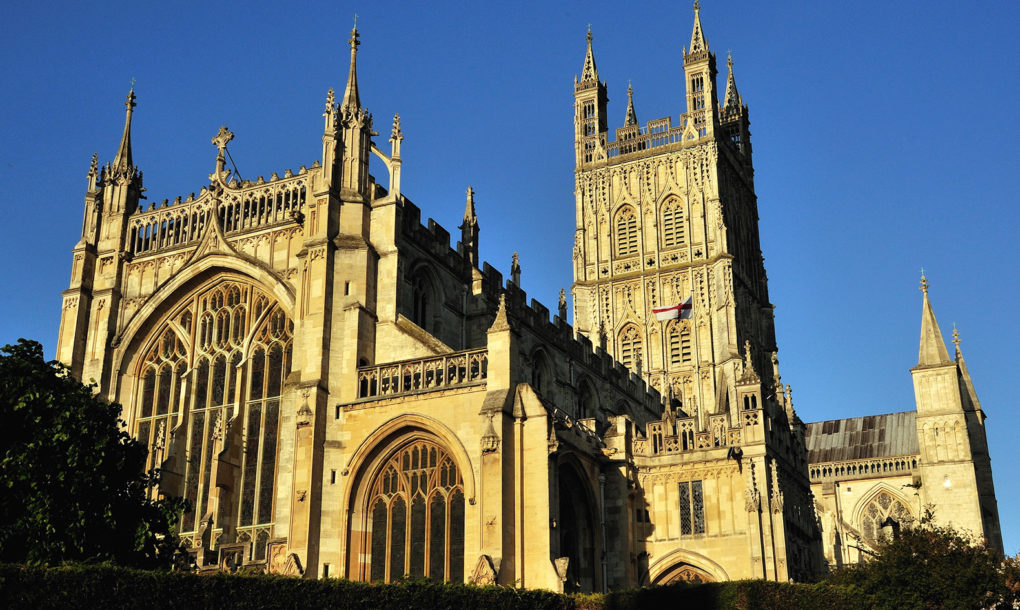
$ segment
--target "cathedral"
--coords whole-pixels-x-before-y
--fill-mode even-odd
[[[516,256],[508,276],[478,259],[480,227],[470,186],[456,244],[401,191],[401,119],[394,115],[387,143],[378,140],[374,118],[361,103],[357,76],[358,30],[351,31],[349,77],[340,99],[327,92],[320,157],[309,165],[246,181],[226,167],[232,133],[224,126],[214,138],[214,170],[198,193],[143,206],[142,173],[132,158],[131,127],[136,98],[129,92],[123,136],[113,160],[89,169],[81,239],[73,249],[70,288],[64,292],[57,356],[80,379],[96,379],[101,396],[120,403],[129,432],[149,447],[149,466],[160,469],[159,493],[187,498],[191,508],[179,518],[179,531],[198,571],[253,569],[282,574],[387,582],[406,577],[588,592],[674,582],[739,579],[810,580],[830,567],[865,560],[877,543],[933,512],[935,520],[969,530],[1002,548],[982,411],[954,332],[955,354],[948,353],[922,278],[922,319],[913,411],[804,424],[794,409],[791,389],[781,381],[773,316],[760,244],[748,114],[728,59],[725,90],[717,91],[717,66],[695,5],[692,34],[682,53],[687,113],[639,123],[630,90],[623,124],[610,138],[606,84],[598,75],[590,30],[580,75],[574,79],[575,211],[571,328],[563,292],[554,314],[523,291]],[[374,154],[389,174],[377,180],[367,169]]]

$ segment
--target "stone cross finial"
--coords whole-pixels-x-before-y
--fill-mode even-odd
[[[921,269],[921,275],[920,288],[923,293],[927,296],[928,288],[929,285],[925,273],[923,266]]]
[[[221,154],[224,151],[228,143],[233,139],[234,135],[226,126],[222,126],[217,134],[211,141],[219,150]]]
[[[696,0],[694,1],[693,10],[696,12],[700,11],[701,7],[700,0]]]
[[[954,321],[953,336],[952,340],[958,351],[961,340],[959,332]]]

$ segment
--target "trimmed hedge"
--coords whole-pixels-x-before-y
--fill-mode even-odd
[[[281,576],[224,574],[205,576],[181,572],[144,571],[107,565],[74,565],[49,567],[0,564],[0,608],[143,608],[150,610],[165,608],[388,608],[438,610],[449,609],[628,610],[641,608],[687,606],[701,608],[868,608],[868,598],[850,588],[755,581],[739,581],[696,585],[682,584],[624,591],[607,594],[563,595],[546,591],[413,581],[387,585],[376,585],[339,579],[307,580]]]

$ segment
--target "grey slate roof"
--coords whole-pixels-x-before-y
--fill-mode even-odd
[[[825,421],[806,424],[806,441],[809,463],[816,463],[915,454],[919,453],[915,420],[916,411],[903,412]]]

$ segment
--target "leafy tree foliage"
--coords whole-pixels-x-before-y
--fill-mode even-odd
[[[74,380],[60,363],[44,361],[41,344],[23,339],[0,349],[0,562],[58,563],[64,561],[109,561],[137,567],[156,567],[172,561],[179,543],[172,527],[184,505],[183,500],[149,498],[157,479],[155,471],[144,472],[147,448],[127,434],[119,417],[122,408],[95,397],[94,388]]]
[[[1017,558],[1005,559],[982,540],[976,540],[949,527],[934,524],[929,511],[917,528],[901,530],[894,539],[881,542],[870,560],[858,565],[841,568],[830,575],[828,583],[852,587],[872,597],[876,608],[1014,608],[1020,597],[1020,563]]]

